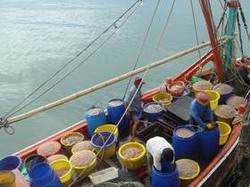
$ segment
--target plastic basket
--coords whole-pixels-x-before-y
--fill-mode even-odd
[[[219,92],[211,90],[205,90],[204,92],[209,96],[210,100],[210,107],[212,111],[213,109],[213,111],[218,107],[218,103],[220,98],[220,96]]]
[[[218,124],[220,135],[219,143],[220,145],[224,145],[226,143],[231,132],[231,128],[229,124],[223,122],[217,121],[216,123]]]
[[[171,105],[171,102],[173,98],[171,94],[167,93],[159,93],[153,96],[153,101],[161,104],[165,107],[169,107],[167,106]]]
[[[118,158],[123,165],[124,166],[128,169],[135,170],[141,167],[145,161],[146,157],[146,149],[144,145],[140,143],[136,142],[129,142],[124,144],[119,148],[118,153]],[[129,148],[130,147],[136,147],[142,149],[142,150],[141,154],[137,157],[133,158],[128,158],[124,157],[122,153],[125,149]]]

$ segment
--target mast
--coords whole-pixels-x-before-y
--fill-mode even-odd
[[[213,18],[210,6],[210,1],[208,0],[199,0],[200,4],[205,20],[208,33],[212,48],[213,54],[213,58],[214,62],[215,70],[218,76],[219,81],[222,82],[223,80],[224,73],[223,68],[223,62],[221,58],[220,53],[218,49],[218,43],[216,31],[214,24]]]

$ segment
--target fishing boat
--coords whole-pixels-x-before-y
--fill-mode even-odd
[[[11,134],[16,121],[17,122],[32,117],[39,113],[47,111],[88,94],[126,79],[130,79],[137,74],[144,73],[142,79],[146,79],[146,75],[151,69],[171,62],[176,59],[210,46],[210,51],[203,56],[197,61],[171,79],[172,83],[181,82],[185,85],[185,91],[179,96],[175,96],[170,105],[166,107],[161,115],[155,120],[149,122],[148,116],[144,115],[140,120],[141,128],[137,130],[137,139],[145,143],[150,137],[161,136],[171,141],[173,134],[173,129],[180,125],[189,123],[189,116],[188,112],[191,101],[195,98],[195,95],[190,87],[191,82],[196,78],[210,81],[215,76],[215,80],[221,83],[225,82],[234,88],[236,94],[244,98],[244,102],[238,108],[237,115],[234,119],[231,125],[231,132],[225,144],[220,146],[218,153],[208,162],[204,163],[198,161],[200,167],[200,171],[198,175],[190,180],[185,181],[181,181],[181,186],[219,186],[223,184],[229,184],[230,180],[225,183],[232,169],[238,164],[240,156],[239,142],[243,126],[249,126],[249,105],[250,85],[246,82],[250,75],[244,76],[240,71],[250,72],[250,60],[244,56],[237,59],[235,51],[235,39],[242,34],[240,28],[238,28],[238,34],[235,27],[239,21],[239,17],[241,16],[247,32],[246,22],[240,2],[236,0],[225,1],[224,10],[220,24],[227,18],[227,23],[224,27],[224,36],[220,38],[216,37],[218,29],[215,28],[209,0],[200,0],[199,2],[204,16],[210,41],[180,52],[171,56],[151,63],[142,67],[136,67],[132,70],[119,76],[103,82],[56,101],[40,107],[20,115],[1,119],[0,128]],[[147,186],[150,178],[145,165],[133,171],[126,170],[118,160],[116,156],[106,159],[97,158],[98,160],[95,172],[113,167],[124,172],[118,176],[113,177],[112,181],[129,181],[133,179],[127,177],[128,173],[134,180],[142,183]],[[65,137],[73,132],[79,132],[86,137],[91,137],[89,134],[87,121],[83,120],[75,124],[13,154],[24,160],[31,155],[36,154],[40,146],[48,142],[55,141],[60,142],[61,138]],[[142,100],[145,105],[152,102],[155,95],[168,92],[166,84],[156,83],[156,88],[143,93]],[[92,181],[86,176],[82,177],[81,175],[74,178],[73,182],[70,186],[93,186]],[[129,103],[120,119],[118,123],[125,117],[129,109]],[[203,69],[207,64],[212,64],[213,68]],[[109,27],[114,27],[119,28],[117,21]],[[123,16],[133,10],[131,6]],[[141,1],[137,1],[133,6],[137,5]],[[241,53],[243,53],[242,46],[241,47]],[[169,78],[162,82],[167,82]],[[243,83],[242,87],[239,82]],[[121,16],[118,21],[122,18]]]

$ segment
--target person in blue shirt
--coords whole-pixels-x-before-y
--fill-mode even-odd
[[[210,107],[210,99],[208,95],[207,96],[204,92],[200,92],[196,95],[196,99],[193,100],[190,107],[190,123],[194,125],[198,125],[200,127],[204,129],[206,128],[208,123],[214,124],[214,121],[213,114]]]

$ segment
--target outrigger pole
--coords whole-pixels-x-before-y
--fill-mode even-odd
[[[29,118],[39,113],[44,112],[53,108],[64,104],[72,101],[78,98],[91,93],[95,91],[99,90],[105,87],[109,86],[126,79],[140,73],[147,71],[148,69],[152,69],[161,65],[172,62],[174,60],[194,52],[200,49],[205,48],[210,46],[211,44],[210,42],[206,42],[206,43],[184,50],[173,55],[160,60],[154,62],[147,65],[113,78],[95,85],[94,86],[80,91],[48,104],[43,106],[41,106],[28,112],[7,119],[6,123],[9,124]],[[224,37],[219,40],[221,44],[217,44],[213,50],[215,50],[218,46],[223,44],[227,41],[227,37]]]

